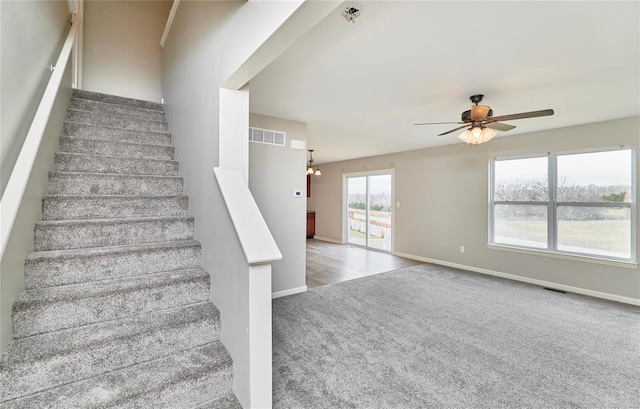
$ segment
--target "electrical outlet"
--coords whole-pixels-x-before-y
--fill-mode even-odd
[[[460,246],[460,253],[464,253],[465,252],[465,248],[464,246]]]

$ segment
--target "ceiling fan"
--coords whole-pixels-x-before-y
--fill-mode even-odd
[[[460,126],[440,134],[437,136],[443,136],[462,129],[467,128],[459,137],[463,141],[473,146],[486,142],[493,138],[497,133],[495,131],[505,132],[515,128],[515,126],[500,122],[505,121],[553,115],[555,110],[549,109],[505,115],[494,117],[493,111],[489,106],[483,105],[478,105],[485,96],[481,94],[471,95],[470,100],[476,105],[472,105],[470,110],[465,111],[462,113],[460,122],[445,122],[423,123],[416,123],[416,125],[462,124]]]

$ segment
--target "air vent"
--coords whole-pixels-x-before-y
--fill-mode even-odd
[[[285,146],[286,142],[286,137],[285,132],[278,131],[266,129],[249,127],[249,141],[259,143],[269,144],[281,146]]]

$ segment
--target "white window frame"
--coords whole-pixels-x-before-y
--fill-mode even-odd
[[[598,262],[604,264],[621,265],[626,267],[637,268],[637,232],[636,211],[637,205],[636,157],[635,146],[622,146],[593,149],[556,152],[549,152],[545,154],[507,157],[496,157],[491,159],[489,165],[489,211],[488,248],[508,250],[527,253],[548,255],[554,257],[573,259]],[[559,156],[605,152],[628,149],[631,153],[631,201],[618,203],[608,202],[557,202],[557,160]],[[591,253],[573,252],[558,249],[557,209],[562,206],[572,206],[626,208],[630,208],[631,238],[631,253],[629,258],[620,258]],[[548,192],[549,196],[547,201],[495,201],[495,165],[496,161],[536,158],[547,157],[548,173]],[[524,205],[547,206],[547,249],[511,244],[495,243],[494,228],[495,206],[500,204],[507,205]]]

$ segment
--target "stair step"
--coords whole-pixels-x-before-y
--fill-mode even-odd
[[[49,193],[55,195],[181,195],[183,191],[183,179],[179,177],[136,175],[126,175],[91,173],[61,172],[49,172]]]
[[[118,142],[124,142],[163,145],[170,146],[171,135],[167,132],[151,132],[131,130],[81,123],[66,121],[63,126],[63,136],[81,137],[87,139],[108,140]]]
[[[39,252],[35,252],[29,255],[25,261],[25,285],[27,289],[32,289],[64,285],[142,275],[165,271],[193,268],[200,266],[201,254],[201,248],[200,243],[194,240],[186,240],[136,245]]]
[[[86,111],[77,110],[69,108],[67,112],[66,121],[79,123],[83,123],[108,127],[138,131],[163,132],[168,132],[168,127],[166,122],[162,122],[118,116],[94,113]]]
[[[107,219],[46,221],[37,222],[35,226],[35,251],[63,250],[94,247],[127,245],[145,243],[163,242],[175,240],[188,240],[193,239],[194,221],[192,217],[161,217],[153,218]]]
[[[62,330],[178,306],[207,301],[209,297],[209,274],[201,268],[177,270],[121,279],[100,281],[25,291],[13,305],[12,316],[14,338],[20,338]]]
[[[54,154],[54,171],[75,172],[101,173],[120,174],[149,175],[172,176],[178,176],[179,172],[179,166],[177,161],[165,160],[128,158],[124,157],[91,155],[72,153],[60,152]]]
[[[43,198],[43,220],[68,220],[114,218],[187,216],[189,204],[187,196],[87,196],[65,195],[50,195]]]
[[[233,370],[231,358],[219,340],[203,346],[108,373],[92,378],[51,389],[22,398],[4,403],[3,409],[23,409],[41,407],[66,409],[81,408],[160,408],[183,409],[193,408],[211,400],[228,396],[231,390]]]
[[[145,159],[152,159],[173,160],[175,155],[175,149],[171,146],[122,142],[117,142],[106,140],[99,140],[61,136],[59,140],[59,151],[64,152],[110,156],[114,156]]]
[[[126,117],[152,120],[155,121],[166,122],[165,113],[161,111],[135,107],[86,99],[72,98],[70,102],[70,108],[79,110],[88,111],[95,113],[101,113],[111,115],[116,115]]]
[[[67,383],[74,382],[110,371],[144,362],[217,341],[220,333],[219,312],[211,302],[204,302],[139,315],[69,330],[64,330],[16,340],[10,343],[0,362],[0,402],[35,393]]]
[[[163,105],[155,102],[136,99],[112,95],[96,92],[74,89],[72,93],[72,97],[101,102],[127,106],[131,107],[148,109],[150,110],[163,111]]]

